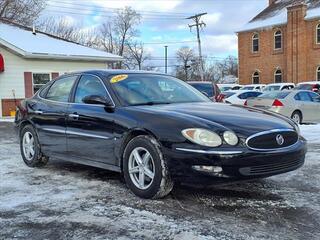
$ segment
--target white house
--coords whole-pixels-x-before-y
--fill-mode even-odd
[[[122,61],[122,57],[87,47],[41,32],[35,31],[31,28],[26,27],[6,21],[0,20],[0,116],[7,116],[14,110],[17,103],[22,99],[30,97],[42,86],[49,81],[64,73],[72,71],[91,69],[104,69],[112,66],[114,62]]]

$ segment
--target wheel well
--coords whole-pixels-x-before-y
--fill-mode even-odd
[[[302,115],[303,116],[301,111],[299,109],[295,109],[297,110],[294,110],[291,116],[296,112],[298,112],[300,115],[302,119]]]
[[[120,159],[120,166],[121,172],[123,169],[123,159],[124,151],[128,143],[134,138],[138,136],[147,135],[154,137],[156,139],[157,139],[154,134],[149,131],[148,131],[144,129],[137,129],[133,130],[126,135],[121,145],[119,157]]]
[[[33,126],[31,122],[27,120],[22,122],[21,122],[19,126],[19,136],[20,134],[22,129],[27,125],[32,125]]]

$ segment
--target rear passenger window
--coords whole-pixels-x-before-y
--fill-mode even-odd
[[[62,78],[54,82],[50,88],[46,96],[46,99],[55,101],[64,102],[68,102],[71,90],[77,78],[77,76],[71,76],[63,78]]]
[[[312,98],[309,96],[308,92],[301,92],[297,95],[299,95],[299,100],[302,101],[308,102],[312,102]]]

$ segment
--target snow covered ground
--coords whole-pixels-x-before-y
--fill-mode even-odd
[[[12,123],[1,122],[0,130],[0,239],[98,239],[185,239],[189,240],[212,239],[320,239],[320,125],[301,125],[301,134],[309,140],[309,150],[304,167],[296,171],[262,180],[206,189],[196,189],[188,187],[176,187],[171,195],[162,200],[143,200],[136,197],[122,183],[118,174],[103,170],[55,160],[51,160],[45,168],[33,169],[25,166],[20,156],[18,143],[12,131]]]

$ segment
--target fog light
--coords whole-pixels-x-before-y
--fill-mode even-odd
[[[217,173],[221,173],[223,171],[222,167],[218,166],[200,166],[197,165],[193,166],[193,170],[194,169],[198,171],[207,172]]]

